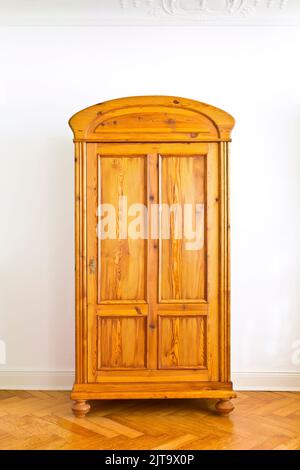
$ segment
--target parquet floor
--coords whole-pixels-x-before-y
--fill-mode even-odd
[[[197,400],[137,400],[92,402],[92,411],[83,419],[74,418],[70,410],[69,392],[15,391],[0,391],[0,449],[101,449],[110,450],[133,449],[159,449],[163,450],[198,449],[300,449],[300,393],[276,392],[240,392],[234,403],[236,408],[229,417],[217,416],[214,412],[213,402]]]

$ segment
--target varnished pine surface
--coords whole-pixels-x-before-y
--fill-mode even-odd
[[[87,367],[89,382],[100,382],[103,376],[113,375],[117,370],[135,372],[137,382],[143,382],[144,372],[156,369],[162,380],[175,373],[180,376],[185,369],[196,379],[211,382],[219,381],[221,367],[219,350],[229,354],[229,346],[225,344],[226,330],[219,325],[219,290],[220,284],[218,263],[220,258],[219,211],[219,179],[218,144],[188,143],[127,143],[111,144],[99,143],[87,145],[87,232],[83,232],[81,239],[87,241],[88,267],[81,272],[86,274],[87,299],[83,288],[77,292],[82,301],[81,306],[87,301],[87,317],[84,322],[84,311],[77,321],[78,354],[80,350],[80,343],[88,346],[87,361],[82,360],[79,369]],[[197,249],[187,250],[185,245],[190,238],[165,240],[167,223],[162,222],[170,217],[161,216],[162,240],[145,240],[137,239],[97,240],[97,209],[99,203],[112,204],[117,214],[120,195],[126,195],[128,208],[134,203],[161,203],[169,205],[198,204],[197,231],[203,234]],[[117,226],[115,235],[120,236],[122,223]],[[227,367],[227,377],[222,377],[223,382],[229,381],[229,371]],[[190,391],[183,388],[181,397],[188,397],[185,393]],[[127,225],[132,224],[131,216],[127,216]],[[83,324],[88,325],[88,331],[83,331]],[[91,270],[91,261],[96,266]],[[147,383],[144,389],[146,399]],[[101,228],[106,228],[106,220]],[[193,224],[195,230],[196,215]],[[184,226],[182,218],[180,228]],[[170,225],[175,225],[172,218]],[[84,375],[80,370],[78,376]],[[126,398],[134,398],[134,394]]]
[[[0,391],[0,449],[103,449],[107,450],[126,449],[159,449],[163,450],[198,449],[275,449],[282,450],[295,449],[300,450],[300,393],[284,392],[241,392],[234,401],[235,411],[228,417],[217,416],[214,411],[215,401],[201,400],[148,400],[104,401],[92,402],[92,411],[83,419],[73,417],[70,406],[69,392],[13,391]]]
[[[149,131],[151,135],[151,140],[160,142],[173,140],[182,141],[190,140],[199,141],[214,141],[230,139],[230,133],[234,125],[234,118],[226,112],[213,106],[190,99],[168,96],[136,96],[106,101],[84,109],[72,116],[69,122],[76,140],[101,141],[127,140],[136,141],[149,141]]]
[[[230,304],[229,264],[228,164],[227,153],[234,120],[228,113],[206,104],[178,97],[150,96],[117,99],[84,109],[71,118],[70,124],[75,136],[76,168],[76,384],[98,383],[111,378],[118,380],[124,370],[129,372],[132,387],[123,386],[125,393],[105,395],[109,398],[144,398],[149,394],[149,384],[143,381],[146,372],[156,372],[162,383],[173,375],[184,377],[187,370],[194,379],[209,383],[205,396],[216,399],[212,384],[216,382],[230,383],[230,333],[229,326]],[[203,242],[198,249],[188,253],[183,244],[174,235],[170,243],[163,243],[162,235],[146,242],[139,240],[97,240],[97,208],[100,201],[116,204],[118,195],[128,195],[129,201],[146,203],[171,202],[196,202],[202,204],[195,218],[200,219]],[[168,394],[154,391],[156,397],[192,397],[188,384],[183,379],[181,392]],[[85,386],[80,395],[72,394],[75,400],[84,400],[90,397]],[[85,403],[77,403],[74,412],[83,413]],[[143,385],[143,395],[135,392],[134,383]],[[103,398],[101,385],[92,398]],[[119,309],[122,304],[127,307]]]

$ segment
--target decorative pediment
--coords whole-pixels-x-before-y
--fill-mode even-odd
[[[198,101],[175,97],[163,96],[146,96],[138,97],[123,98],[98,104],[85,109],[74,115],[70,120],[70,125],[73,131],[75,140],[100,141],[133,141],[137,142],[150,141],[193,141],[211,141],[228,140],[235,121],[229,114],[219,109]]]

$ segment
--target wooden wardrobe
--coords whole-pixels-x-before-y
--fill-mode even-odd
[[[183,398],[216,398],[216,411],[226,414],[234,408],[230,400],[235,397],[230,378],[230,310],[228,150],[234,119],[221,109],[189,99],[166,96],[142,96],[117,99],[97,104],[80,111],[70,119],[75,145],[75,163],[76,295],[76,379],[71,396],[74,401],[73,410],[76,416],[82,417],[90,410],[89,400],[100,399]],[[181,236],[175,233],[175,211],[170,211],[169,222],[162,207],[196,207],[191,216],[195,228],[194,235],[198,241],[190,250],[191,238],[183,229]],[[104,209],[113,207],[117,221],[112,237],[105,236],[104,218],[108,216]],[[127,202],[125,215],[120,213],[120,199],[125,197]],[[129,236],[129,227],[134,224],[140,236]],[[143,216],[137,217],[139,207],[146,207]],[[186,212],[178,224],[184,225]],[[157,224],[154,234],[150,231]]]

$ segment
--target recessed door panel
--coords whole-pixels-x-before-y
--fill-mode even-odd
[[[206,233],[206,205],[206,155],[182,155],[173,155],[160,156],[160,200],[162,204],[161,215],[161,245],[160,268],[161,272],[160,283],[160,300],[164,302],[171,302],[200,301],[206,299],[206,255],[205,251]]]
[[[119,369],[146,368],[146,363],[145,357],[146,351],[146,317],[104,316],[98,316],[98,370],[103,369]]]
[[[206,346],[207,344],[207,328],[205,316],[191,315],[187,315],[182,311],[177,315],[160,316],[159,327],[159,367],[168,369],[197,368],[207,369],[207,364]]]
[[[140,207],[147,205],[146,157],[141,156],[104,156],[98,155],[99,195],[99,209],[98,230],[102,235],[98,245],[98,264],[99,268],[98,277],[98,302],[146,301],[146,243],[145,238],[134,238],[127,235],[133,223],[139,224],[138,231],[144,234],[146,219],[139,212]],[[135,222],[134,218],[139,216],[139,220]]]

